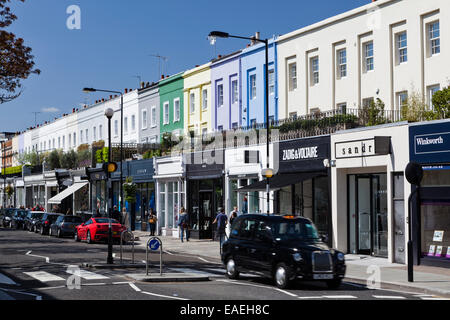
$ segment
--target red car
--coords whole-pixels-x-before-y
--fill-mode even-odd
[[[77,241],[86,240],[89,244],[97,241],[108,240],[108,236],[109,226],[110,219],[101,217],[99,218],[91,218],[86,222],[76,227],[74,239]],[[113,240],[120,240],[121,234],[124,231],[128,229],[116,220],[112,219],[112,224]]]

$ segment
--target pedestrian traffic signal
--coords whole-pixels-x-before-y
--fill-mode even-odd
[[[117,164],[113,162],[107,162],[109,163],[104,163],[103,166],[103,170],[107,173],[112,173],[116,171],[117,169]]]

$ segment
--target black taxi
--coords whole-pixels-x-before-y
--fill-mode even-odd
[[[250,214],[240,216],[233,221],[229,239],[223,243],[221,258],[225,266],[227,277],[234,279],[238,278],[240,272],[247,272],[261,274],[273,279],[277,287],[287,289],[294,279],[325,281],[329,288],[338,288],[344,278],[346,269],[344,254],[327,246],[320,237],[314,224],[308,218],[294,216]]]

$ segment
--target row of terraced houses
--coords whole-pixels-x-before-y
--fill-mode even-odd
[[[440,190],[429,190],[430,198],[445,191],[438,189],[449,185],[450,152],[438,149],[428,150],[426,144],[414,145],[416,136],[447,139],[450,123],[446,120],[412,123],[403,111],[412,97],[422,100],[426,111],[435,112],[432,100],[433,94],[450,86],[450,2],[446,0],[379,0],[289,33],[269,38],[269,73],[265,74],[265,46],[255,40],[236,52],[219,56],[192,69],[148,83],[142,83],[139,89],[125,89],[123,95],[123,141],[128,145],[159,144],[167,132],[178,137],[199,136],[207,137],[215,132],[264,128],[266,116],[265,94],[269,95],[269,118],[271,126],[291,125],[289,130],[270,142],[271,165],[278,161],[279,173],[274,177],[270,195],[270,212],[291,212],[310,217],[322,233],[328,234],[330,244],[344,251],[381,256],[405,264],[408,207],[407,200],[412,191],[403,173],[407,163],[413,159],[431,167],[426,175],[429,185]],[[124,162],[123,176],[132,176],[139,189],[133,224],[142,220],[147,209],[154,208],[159,215],[158,228],[162,234],[177,236],[177,220],[180,208],[185,207],[191,215],[193,237],[208,238],[212,236],[212,221],[218,207],[223,206],[228,213],[235,206],[243,213],[267,211],[261,171],[266,165],[266,145],[256,142],[221,150],[222,164],[190,163],[182,156],[155,156],[150,159]],[[20,133],[10,133],[8,142],[2,144],[2,168],[18,168],[21,154],[34,152],[41,153],[59,149],[65,152],[87,144],[108,140],[105,109],[113,108],[111,143],[118,144],[121,136],[120,96],[111,96]],[[46,170],[33,174],[21,168],[14,179],[16,194],[7,204],[31,206],[40,204],[49,210],[69,195],[72,211],[90,211],[106,208],[105,182],[101,172],[80,167],[76,170]],[[425,207],[430,223],[418,236],[417,259],[432,255],[435,261],[448,264],[450,257],[448,205]],[[304,120],[336,119],[336,115],[353,117],[356,123],[351,130],[330,121],[330,126],[306,131],[295,125]],[[374,104],[385,106],[378,114],[384,121],[370,122],[365,115]],[[442,242],[432,242],[434,228],[447,230]],[[118,203],[118,175],[114,173],[114,203]],[[60,184],[67,178],[72,179],[67,192]],[[433,133],[423,129],[429,125],[433,126]],[[432,152],[440,152],[441,157],[433,158]],[[439,203],[448,203],[444,194]]]

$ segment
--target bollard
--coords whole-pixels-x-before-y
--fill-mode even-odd
[[[122,249],[123,239],[125,234],[129,234],[131,236],[132,246],[132,264],[134,264],[134,234],[130,231],[126,230],[121,233],[120,248],[120,262],[122,265],[123,247]]]
[[[152,240],[157,240],[159,245],[160,255],[160,274],[162,277],[162,240],[157,237],[150,237],[148,241],[147,240],[146,253],[146,275],[148,276],[149,271],[148,267],[149,263],[148,264],[149,260],[148,256],[149,252],[150,242],[152,242]],[[157,250],[158,248],[154,249]],[[152,250],[154,250],[153,248]]]

